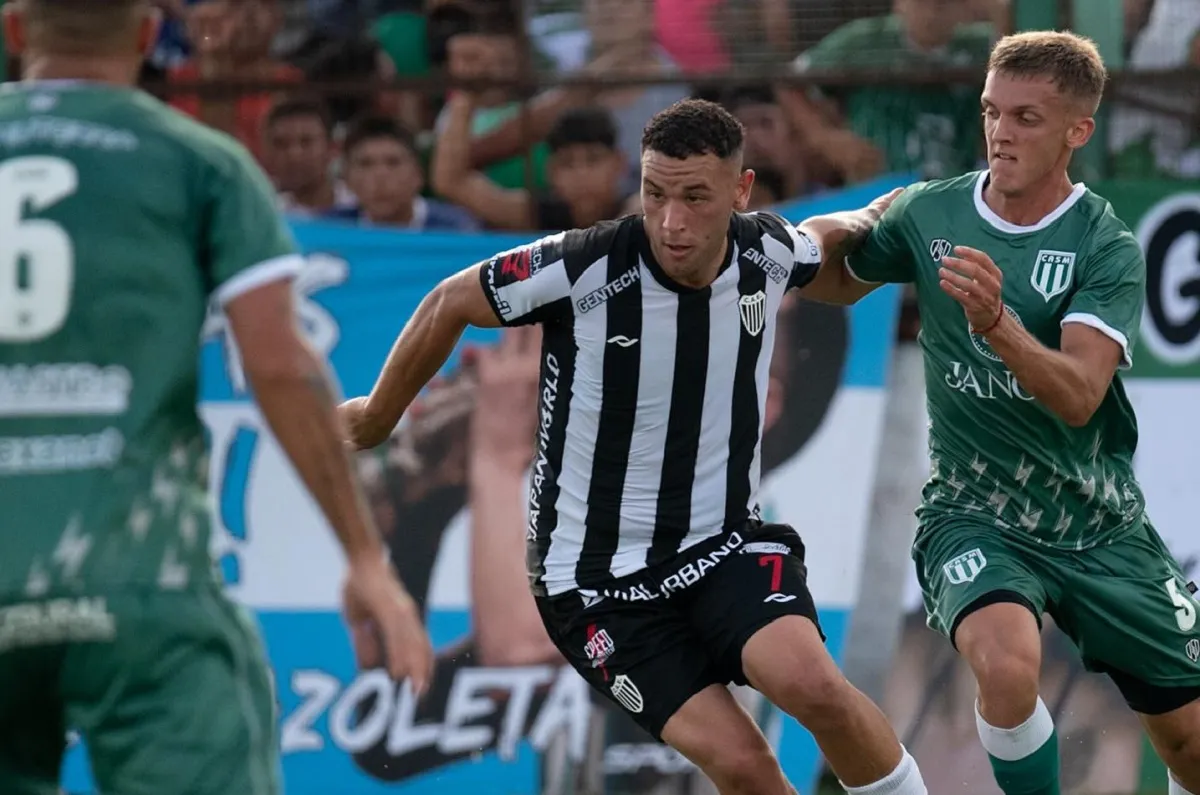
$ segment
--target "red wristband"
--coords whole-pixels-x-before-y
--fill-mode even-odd
[[[985,329],[981,330],[977,330],[974,332],[982,336],[988,334],[998,326],[1005,314],[1005,308],[1003,302],[1001,302],[998,314],[994,322]]]

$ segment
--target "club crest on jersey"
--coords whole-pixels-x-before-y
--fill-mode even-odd
[[[1043,297],[1047,302],[1052,298],[1065,292],[1071,284],[1076,255],[1074,252],[1069,252],[1050,250],[1039,250],[1031,272],[1030,280],[1032,285]]]
[[[942,238],[936,238],[930,242],[929,253],[934,262],[940,262],[946,256],[952,254],[953,245],[949,240]]]
[[[955,585],[959,585],[974,581],[987,565],[986,558],[980,549],[976,548],[954,558],[947,562],[943,567],[944,572],[949,582]]]
[[[743,296],[739,299],[739,311],[742,323],[747,332],[752,336],[756,336],[761,333],[765,322],[765,308],[766,296],[765,292],[761,290],[751,295]]]
[[[995,353],[985,338],[971,329],[969,322],[967,322],[968,332],[972,343],[979,354],[993,361],[998,362],[1002,361],[1001,357]],[[1023,322],[1017,312],[1005,303],[1004,308],[1007,314],[1020,325],[1023,327]]]

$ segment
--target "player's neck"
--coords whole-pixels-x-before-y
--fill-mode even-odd
[[[996,190],[990,181],[984,188],[983,196],[985,204],[1002,219],[1017,226],[1034,226],[1059,207],[1074,191],[1074,186],[1065,171],[1058,176],[1050,178],[1020,194],[1003,194]]]
[[[22,81],[75,81],[92,82],[131,87],[136,84],[138,70],[136,66],[131,67],[127,59],[114,59],[47,54],[26,53],[22,70]]]

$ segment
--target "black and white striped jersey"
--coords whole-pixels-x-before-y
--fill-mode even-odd
[[[612,581],[669,559],[698,542],[725,531],[740,530],[758,511],[761,436],[777,313],[786,290],[808,284],[820,266],[820,245],[777,215],[763,212],[732,216],[728,252],[716,281],[700,290],[673,282],[653,257],[640,215],[554,235],[494,257],[480,268],[483,291],[505,326],[539,323],[543,326],[538,433],[532,470],[527,539],[529,573],[535,594],[552,595],[579,589],[603,589]]]

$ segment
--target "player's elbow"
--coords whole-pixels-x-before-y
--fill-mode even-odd
[[[1074,400],[1069,401],[1058,413],[1063,421],[1069,426],[1075,428],[1083,428],[1089,424],[1099,407],[1103,397],[1102,395],[1098,398],[1090,394],[1081,394]]]

